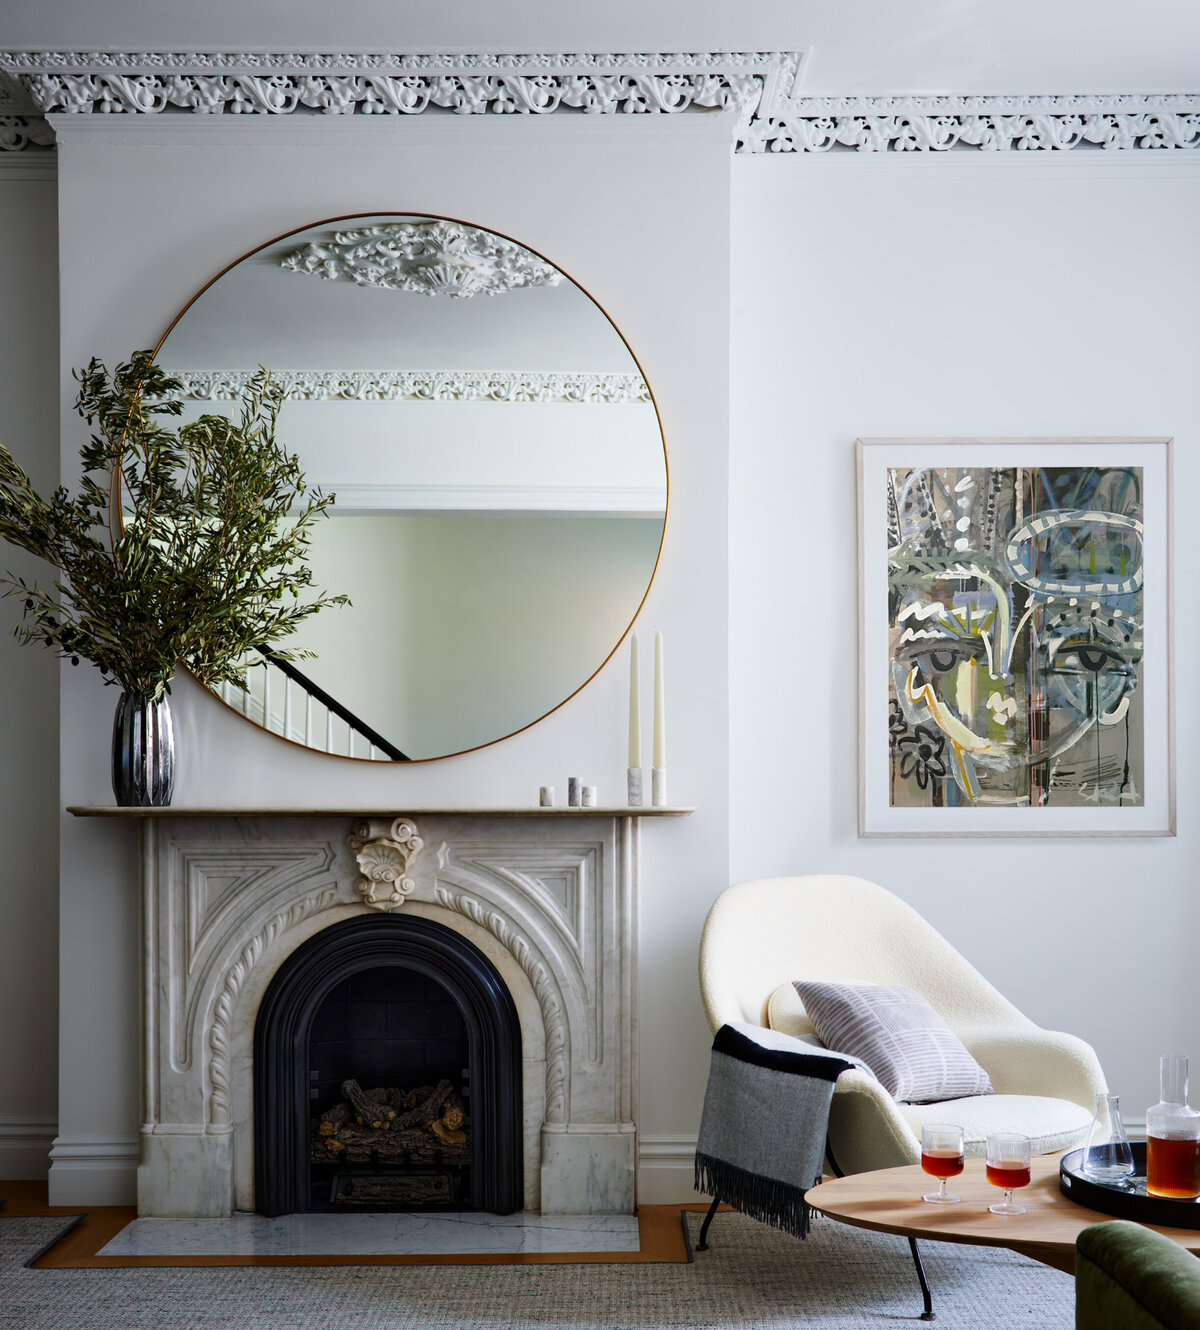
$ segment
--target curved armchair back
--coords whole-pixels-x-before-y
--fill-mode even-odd
[[[778,986],[799,979],[902,985],[922,994],[962,1039],[979,1030],[1032,1024],[917,912],[882,887],[861,878],[839,875],[813,875],[748,881],[728,888],[716,899],[705,922],[700,949],[700,983],[707,1017],[713,1030],[732,1020],[767,1025],[766,1001]],[[789,1034],[812,1033],[797,1000]]]

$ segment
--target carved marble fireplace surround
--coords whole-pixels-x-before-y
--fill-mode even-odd
[[[475,944],[500,971],[518,1010],[522,1040],[524,1208],[545,1213],[628,1213],[634,1209],[637,1105],[635,959],[639,817],[685,811],[650,809],[384,812],[78,809],[79,813],[139,816],[142,820],[142,1119],[137,1211],[144,1216],[222,1216],[254,1209],[253,1061],[255,1015],[272,976],[298,945],[339,921],[386,911],[436,920]]]

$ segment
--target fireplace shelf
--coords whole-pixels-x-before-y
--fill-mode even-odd
[[[391,818],[400,810],[413,817],[432,816],[515,818],[540,817],[565,818],[590,817],[682,817],[697,811],[694,807],[622,806],[596,807],[550,807],[534,806],[503,808],[487,807],[421,807],[398,801],[389,807],[372,809],[360,805],[344,808],[260,807],[191,807],[172,805],[161,807],[124,807],[104,805],[67,806],[66,812],[78,817],[143,818],[215,818],[284,817],[307,818],[324,817]]]

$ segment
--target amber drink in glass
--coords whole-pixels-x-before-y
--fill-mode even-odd
[[[1031,1144],[1028,1136],[1012,1133],[993,1133],[987,1137],[986,1180],[993,1185],[1004,1189],[1004,1200],[990,1205],[988,1210],[995,1214],[1016,1215],[1027,1213],[1027,1208],[1012,1202],[1012,1190],[1030,1185],[1031,1178]]]
[[[927,1124],[922,1127],[922,1145],[921,1162],[923,1170],[931,1176],[938,1178],[939,1184],[937,1192],[927,1194],[922,1197],[924,1201],[932,1203],[952,1203],[961,1201],[961,1197],[947,1192],[945,1188],[946,1179],[962,1173],[964,1166],[964,1140],[962,1127],[946,1124]]]

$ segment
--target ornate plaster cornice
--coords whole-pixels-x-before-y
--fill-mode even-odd
[[[1085,146],[1113,149],[1200,148],[1200,94],[1173,95],[937,96],[905,97],[792,97],[777,115],[760,115],[746,122],[736,148],[741,152],[825,152],[841,148],[865,152],[940,152],[961,148],[992,150],[1065,150]]]
[[[435,109],[462,114],[503,113],[545,114],[561,111],[592,113],[738,110],[744,116],[771,111],[792,92],[802,58],[797,52],[427,54],[254,52],[92,52],[0,51],[0,70],[18,82],[42,113],[158,113],[169,109],[211,114],[226,112],[277,115],[304,111],[328,114],[418,114]]]
[[[54,135],[46,121],[37,117],[0,114],[0,152],[10,152],[28,149],[52,149],[54,145]]]
[[[0,76],[0,153],[19,151],[26,149],[46,149],[54,147],[54,135],[48,123],[41,117],[38,109],[19,82],[15,78]]]
[[[539,403],[624,405],[650,403],[650,393],[644,378],[638,373],[607,374],[528,371],[308,371],[288,370],[273,372],[273,379],[285,388],[289,401],[404,401]],[[197,371],[172,368],[168,372],[182,382],[182,398],[197,401],[239,401],[254,374],[250,371]]]
[[[0,73],[14,105],[6,106],[0,93],[0,151],[46,144],[51,136],[39,113],[133,113],[397,115],[449,112],[458,114],[655,113],[738,110],[736,150],[742,153],[856,151],[942,152],[951,149],[1022,150],[1194,148],[1200,145],[1200,95],[1182,94],[809,97],[798,94],[803,52],[413,54],[325,52],[92,52],[0,51]]]

